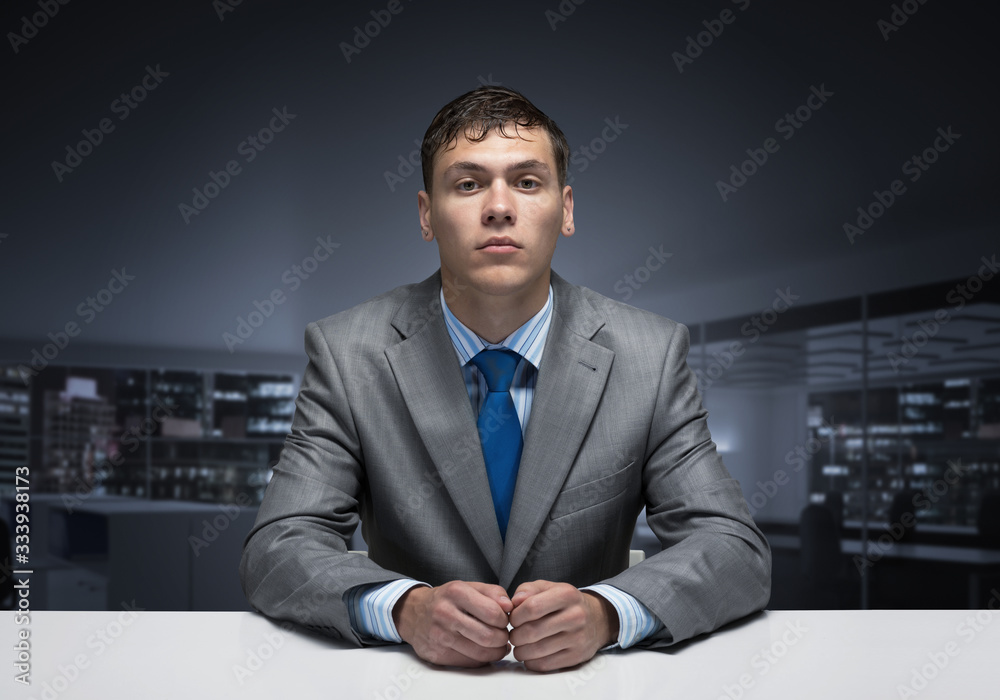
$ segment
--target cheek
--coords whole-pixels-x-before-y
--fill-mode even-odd
[[[431,216],[432,224],[453,236],[458,232],[468,228],[470,223],[479,221],[480,210],[476,207],[470,198],[464,201],[449,202],[447,206],[439,207]]]
[[[448,218],[442,218],[434,223],[435,238],[441,255],[446,258],[455,259],[463,255],[462,251],[467,249],[470,243],[468,231],[470,225]]]
[[[562,210],[561,203],[557,204],[551,201],[538,201],[532,200],[522,207],[520,212],[521,216],[529,219],[540,227],[545,229],[552,228],[557,228],[561,226],[562,218]]]
[[[546,233],[552,235],[552,245],[554,246],[563,225],[563,212],[561,208],[556,209],[547,209],[540,217],[539,224]]]

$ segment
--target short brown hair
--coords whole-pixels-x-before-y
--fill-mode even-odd
[[[424,188],[430,195],[432,182],[434,160],[438,153],[458,138],[460,133],[473,142],[483,141],[492,130],[497,129],[501,135],[507,137],[504,126],[512,122],[516,128],[541,126],[548,134],[552,144],[560,190],[566,184],[569,156],[569,146],[565,136],[555,122],[542,112],[520,93],[508,87],[484,85],[460,96],[441,109],[433,119],[424,136],[421,148],[421,159]]]

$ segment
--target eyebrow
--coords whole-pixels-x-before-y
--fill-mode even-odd
[[[534,169],[550,173],[548,165],[543,161],[535,159],[530,159],[510,164],[505,168],[505,172],[528,170]],[[472,161],[459,161],[446,168],[443,174],[446,178],[451,173],[455,171],[463,171],[486,172],[487,168],[480,164]]]

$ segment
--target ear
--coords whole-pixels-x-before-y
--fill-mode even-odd
[[[420,225],[424,240],[432,241],[434,237],[433,228],[430,221],[431,203],[430,195],[422,189],[418,194],[418,209]]]
[[[561,233],[567,237],[572,236],[575,231],[573,212],[573,193],[571,185],[565,185],[562,194],[563,202],[563,220],[561,229]]]

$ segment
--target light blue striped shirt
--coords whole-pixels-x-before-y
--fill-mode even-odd
[[[442,288],[440,301],[446,325],[462,369],[473,410],[477,415],[488,391],[486,380],[470,360],[482,350],[507,348],[523,356],[515,369],[510,391],[523,431],[529,420],[534,388],[551,319],[553,295],[550,285],[548,298],[541,310],[499,344],[488,343],[461,323],[448,308]],[[356,586],[344,594],[352,627],[361,637],[390,642],[402,642],[392,618],[392,611],[401,596],[413,586],[427,584],[410,579],[400,579],[388,583]],[[596,592],[610,602],[617,612],[619,619],[618,647],[628,648],[660,629],[663,625],[647,608],[632,596],[608,584],[597,584],[580,589]]]

